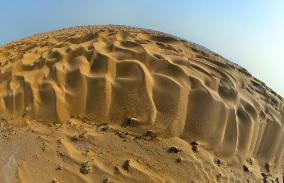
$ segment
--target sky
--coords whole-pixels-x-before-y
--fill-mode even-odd
[[[183,38],[201,45],[244,67],[253,75],[257,78],[265,82],[271,88],[284,97],[284,0],[240,0],[236,1],[220,0],[139,0],[51,0],[47,1],[41,0],[15,0],[11,1],[7,0],[0,0],[0,45],[4,45],[9,42],[17,40],[38,33],[79,25],[87,25],[116,24],[147,28],[164,32]]]

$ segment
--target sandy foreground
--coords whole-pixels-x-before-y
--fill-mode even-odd
[[[116,182],[227,182],[283,182],[283,169],[284,135],[282,126],[284,122],[284,99],[251,75],[246,70],[203,47],[176,37],[155,31],[122,26],[112,26],[81,26],[35,35],[0,47],[0,182],[46,183],[99,182],[105,183]]]

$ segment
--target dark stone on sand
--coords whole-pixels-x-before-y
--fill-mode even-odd
[[[177,153],[181,151],[181,149],[177,147],[175,147],[173,146],[169,148],[168,151],[170,153]]]
[[[245,165],[243,165],[243,168],[244,172],[249,172],[249,168]]]
[[[143,135],[148,138],[153,139],[157,137],[157,133],[151,130],[149,130]]]
[[[91,169],[87,161],[86,163],[82,163],[80,168],[80,172],[83,174],[88,174],[89,173]]]
[[[130,165],[130,160],[126,160],[123,165],[123,169],[129,171]]]

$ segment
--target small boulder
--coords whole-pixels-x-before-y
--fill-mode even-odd
[[[180,163],[184,160],[180,157],[178,157],[176,160],[177,163]]]
[[[200,145],[196,142],[198,141],[193,141],[190,143],[193,147],[194,146]]]
[[[130,165],[130,160],[126,160],[123,165],[123,169],[127,171],[129,171]]]
[[[265,165],[265,169],[269,174],[270,172],[270,166],[267,162]]]
[[[192,150],[195,154],[198,150],[197,149],[197,146],[192,146]]]
[[[71,137],[71,141],[78,141],[78,139],[79,139],[77,135],[75,135]]]
[[[247,163],[251,165],[253,165],[253,160],[251,158],[247,160]]]
[[[243,168],[244,172],[249,172],[249,168],[245,165],[243,165]]]
[[[196,141],[192,141],[190,144],[192,147],[192,151],[196,153],[198,151],[197,148],[198,150],[197,146],[199,145]]]
[[[217,165],[219,166],[223,164],[221,160],[219,159],[217,159],[216,162]]]
[[[84,163],[82,163],[80,168],[80,172],[83,174],[88,174],[91,170],[90,166],[88,162]]]
[[[148,130],[144,135],[144,137],[148,138],[149,140],[153,139],[157,137],[157,133],[151,130]]]
[[[182,150],[178,147],[173,146],[169,148],[168,151],[170,153],[177,153],[181,151]]]

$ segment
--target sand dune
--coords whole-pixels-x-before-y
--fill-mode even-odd
[[[5,182],[91,182],[95,180],[105,182],[243,182],[247,180],[254,182],[275,180],[282,181],[284,142],[283,130],[284,114],[284,99],[248,73],[245,69],[198,45],[173,36],[158,32],[142,29],[120,26],[83,26],[35,35],[0,47],[0,102],[1,124],[0,175]],[[177,147],[173,153],[167,150],[171,147]]]

